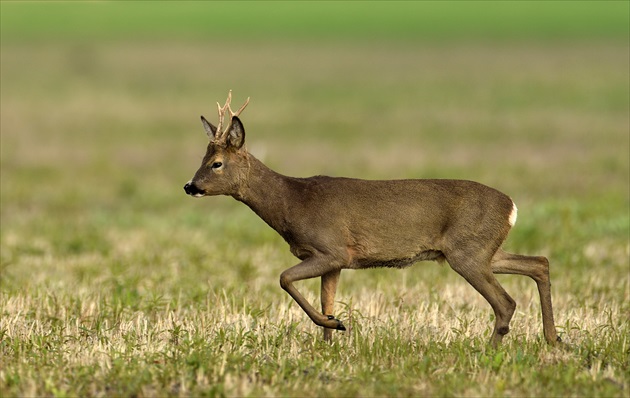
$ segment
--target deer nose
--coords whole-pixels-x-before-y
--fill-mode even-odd
[[[202,192],[191,180],[184,185],[184,189],[187,194],[193,196],[202,196]]]

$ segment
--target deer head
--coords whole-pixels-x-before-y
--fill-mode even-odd
[[[209,138],[209,142],[206,153],[199,168],[192,179],[184,187],[185,192],[191,196],[198,197],[217,195],[236,195],[246,178],[249,165],[248,154],[244,147],[245,133],[242,123],[238,117],[249,102],[249,98],[235,113],[230,109],[231,95],[231,90],[223,107],[217,102],[219,118],[218,124],[216,127],[210,123],[201,115],[201,120],[204,128]],[[229,118],[224,128],[226,112],[229,112]]]

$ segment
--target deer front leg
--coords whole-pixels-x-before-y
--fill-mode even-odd
[[[329,315],[333,314],[334,300],[341,270],[335,270],[321,276],[321,302],[323,315]],[[323,331],[323,336],[325,341],[330,341],[332,337],[332,329],[324,328]]]
[[[325,315],[318,312],[301,294],[293,285],[293,282],[297,281],[321,276],[333,272],[339,272],[339,269],[333,266],[323,258],[315,257],[311,257],[286,270],[280,275],[280,285],[297,303],[301,307],[314,323],[325,328],[341,330],[346,330],[342,322],[331,315]]]

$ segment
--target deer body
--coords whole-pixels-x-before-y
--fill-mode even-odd
[[[498,191],[475,182],[459,180],[405,180],[377,181],[321,176],[306,178],[293,178],[277,174],[249,154],[252,167],[247,187],[235,198],[247,205],[287,241],[293,254],[302,259],[317,253],[333,254],[340,268],[403,267],[424,259],[436,259],[451,251],[453,245],[471,245],[463,242],[474,239],[484,228],[496,233],[490,244],[498,248],[510,229],[509,218],[513,208],[512,200]],[[459,236],[450,236],[454,232]]]
[[[343,324],[332,316],[334,298],[341,270],[375,267],[404,267],[423,260],[445,261],[487,299],[497,316],[490,343],[497,345],[509,330],[509,322],[515,309],[515,302],[498,283],[493,273],[523,274],[532,277],[537,283],[541,299],[544,335],[549,344],[558,340],[553,319],[547,258],[508,254],[500,248],[516,218],[516,206],[508,196],[494,189],[472,181],[456,180],[394,180],[376,181],[320,176],[301,178],[283,176],[270,169],[243,148],[245,132],[238,115],[244,107],[232,114],[229,126],[221,132],[222,112],[229,108],[230,95],[225,106],[219,107],[220,119],[219,127],[215,127],[202,118],[210,143],[200,169],[185,187],[187,193],[194,196],[229,195],[244,203],[285,239],[292,253],[302,261],[281,274],[280,283],[315,323],[324,328],[324,339],[331,339],[331,329],[345,330]],[[293,282],[321,276],[321,296],[322,312],[318,312],[294,287]]]

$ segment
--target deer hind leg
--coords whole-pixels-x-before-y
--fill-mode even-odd
[[[296,302],[305,312],[311,319],[314,323],[325,328],[341,330],[346,330],[341,321],[330,315],[325,315],[318,312],[302,295],[294,286],[292,282],[322,276],[332,272],[339,272],[339,269],[329,264],[325,258],[315,257],[311,257],[284,271],[280,277],[280,285]]]
[[[529,276],[536,282],[539,292],[543,322],[543,328],[544,336],[548,344],[554,344],[562,340],[557,336],[554,321],[551,298],[551,287],[549,275],[549,263],[546,257],[538,256],[527,256],[508,253],[499,248],[492,260],[492,272],[496,274],[515,274]]]
[[[326,316],[332,316],[334,307],[334,300],[341,270],[335,270],[321,276],[321,296],[322,314]],[[332,333],[333,329],[327,328],[323,328],[323,336],[325,341],[330,341],[332,338]]]
[[[508,294],[494,277],[489,260],[485,259],[475,259],[475,256],[465,255],[459,255],[454,258],[447,256],[447,260],[452,268],[471,284],[488,302],[491,306],[495,315],[495,326],[490,341],[492,346],[497,347],[502,340],[503,336],[509,332],[509,324],[516,307],[516,303]]]

